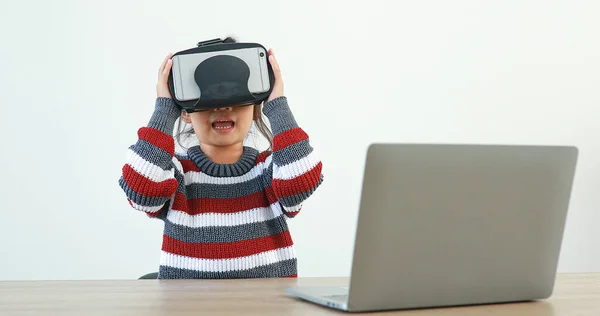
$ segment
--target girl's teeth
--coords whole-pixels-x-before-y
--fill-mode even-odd
[[[223,120],[225,121],[217,121],[212,124],[213,128],[219,130],[224,130],[231,129],[234,127],[235,123],[231,121]]]

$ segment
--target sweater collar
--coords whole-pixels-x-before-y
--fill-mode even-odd
[[[188,148],[188,155],[192,161],[196,164],[200,171],[210,176],[219,177],[231,177],[240,176],[251,170],[255,163],[259,151],[251,147],[244,146],[242,155],[237,162],[230,164],[221,164],[213,162],[201,149],[199,145]]]

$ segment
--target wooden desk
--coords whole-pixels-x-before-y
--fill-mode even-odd
[[[347,278],[301,278],[297,279],[225,280],[179,280],[73,281],[10,281],[0,282],[0,315],[6,316],[23,314],[32,315],[181,315],[347,315],[349,314],[332,310],[292,298],[284,292],[285,288],[296,284],[309,285],[321,284],[334,285],[346,285]],[[384,314],[454,316],[482,315],[541,316],[585,315],[596,316],[600,315],[600,274],[558,274],[554,295],[546,301],[512,304],[487,305],[451,308],[426,309],[407,311],[387,312]]]

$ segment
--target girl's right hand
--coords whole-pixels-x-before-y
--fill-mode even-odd
[[[169,89],[168,82],[169,74],[171,70],[172,64],[172,53],[169,53],[165,58],[161,65],[159,69],[157,87],[156,85],[157,91],[157,97],[173,98]]]

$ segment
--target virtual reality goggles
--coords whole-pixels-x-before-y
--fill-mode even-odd
[[[274,75],[272,67],[268,61],[268,52],[262,45],[255,43],[227,43],[220,39],[215,39],[197,43],[197,47],[175,53],[172,58],[172,67],[168,83],[171,94],[176,105],[186,112],[192,112],[230,106],[250,104],[259,104],[267,99],[272,90],[274,83]]]

